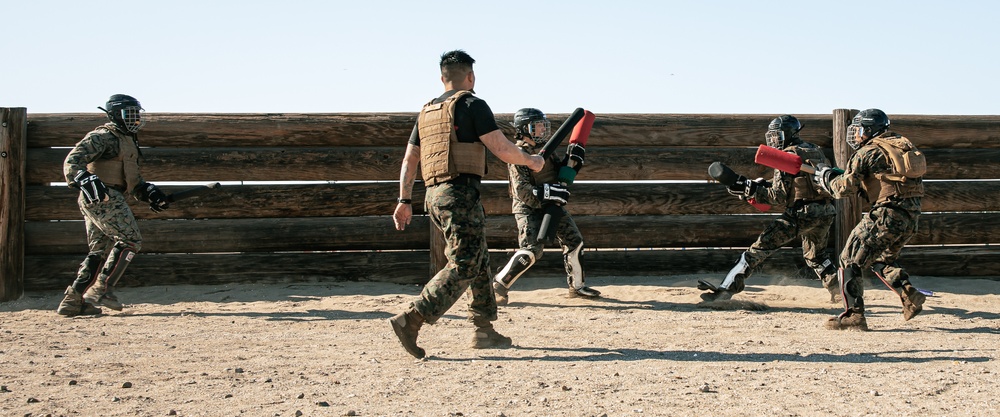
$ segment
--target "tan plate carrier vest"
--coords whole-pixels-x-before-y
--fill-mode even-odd
[[[440,103],[429,102],[422,109],[418,118],[418,132],[420,140],[421,171],[426,186],[431,186],[454,179],[460,174],[473,174],[482,177],[486,172],[486,147],[480,142],[468,143],[458,142],[454,120],[455,107],[458,100],[472,92],[462,89]]]
[[[111,133],[119,139],[119,152],[115,158],[95,160],[87,165],[87,170],[96,175],[108,186],[124,187],[127,193],[132,192],[139,184],[140,178],[138,164],[138,149],[134,141],[131,137],[118,132],[112,127],[105,125],[97,129],[102,134]]]

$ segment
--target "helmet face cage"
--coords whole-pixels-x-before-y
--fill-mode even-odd
[[[859,124],[852,124],[848,126],[846,136],[846,142],[851,148],[855,150],[859,149],[864,142],[863,136],[865,128]]]
[[[780,149],[784,148],[785,138],[785,134],[782,130],[778,130],[768,130],[765,135],[766,144],[769,146]]]
[[[121,122],[119,126],[134,134],[144,127],[147,120],[144,116],[144,109],[138,106],[130,106],[120,109],[120,115],[119,115]]]
[[[550,134],[550,122],[542,111],[534,108],[523,108],[515,112],[513,125],[520,136],[529,136],[536,144],[543,144],[548,138]]]
[[[846,141],[849,146],[856,150],[869,140],[887,131],[890,124],[889,120],[885,113],[878,109],[868,109],[860,112],[856,115],[848,127]]]
[[[106,104],[106,108],[97,107],[105,111],[109,119],[121,129],[133,133],[138,132],[145,124],[144,110],[136,99],[130,96],[122,94],[116,94],[111,96]]]
[[[767,145],[776,148],[782,149],[793,139],[802,128],[801,124],[795,117],[788,115],[784,115],[772,120],[768,126],[768,130],[765,134],[765,140]]]
[[[550,137],[550,127],[551,125],[549,120],[543,116],[542,120],[535,120],[528,122],[525,128],[525,133],[531,137],[536,143],[544,143]]]

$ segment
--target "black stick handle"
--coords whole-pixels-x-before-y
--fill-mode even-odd
[[[556,229],[553,223],[557,223],[561,220],[562,212],[561,207],[553,203],[549,203],[544,206],[546,211],[540,225],[537,240],[541,242],[552,238]]]
[[[181,200],[195,196],[206,192],[221,187],[220,183],[216,182],[216,183],[206,185],[198,186],[188,189],[176,192],[171,194],[167,196],[167,200],[172,203]]]
[[[542,148],[539,152],[538,155],[545,157],[552,153],[572,131],[575,126],[585,115],[585,110],[582,108],[577,108],[561,126],[555,132],[552,137]]]

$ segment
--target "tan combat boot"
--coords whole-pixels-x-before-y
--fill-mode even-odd
[[[908,321],[914,317],[922,311],[922,305],[926,299],[926,296],[917,289],[911,285],[905,285],[900,293],[900,297],[903,305],[903,312],[904,320]]]
[[[416,342],[418,336],[419,330],[424,322],[423,316],[415,310],[412,310],[407,312],[399,314],[389,319],[391,325],[395,334],[406,351],[417,359],[425,358],[425,350],[419,347]]]
[[[869,329],[863,312],[848,310],[838,316],[830,318],[825,325],[826,328],[832,330],[847,330],[868,331]]]
[[[472,320],[477,327],[473,335],[471,345],[473,349],[507,348],[512,345],[512,339],[497,332],[493,327],[492,322],[480,319]]]
[[[101,314],[102,310],[89,303],[84,301],[82,295],[75,290],[72,286],[68,286],[64,293],[65,296],[58,306],[57,311],[58,314],[66,316],[89,315],[94,315]]]
[[[90,286],[83,295],[83,300],[96,305],[102,305],[117,311],[121,311],[123,309],[123,305],[113,293],[109,289],[106,282],[99,279]]]

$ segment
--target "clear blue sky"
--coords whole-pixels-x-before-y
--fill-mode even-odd
[[[442,91],[437,65],[441,52],[463,48],[476,59],[477,93],[498,113],[510,113],[521,107],[537,107],[549,113],[567,113],[580,106],[598,113],[687,113],[826,114],[836,108],[880,108],[891,114],[1000,114],[1000,1],[671,1],[667,0],[543,1],[293,1],[97,1],[1,0],[3,53],[0,59],[0,107],[27,107],[30,113],[94,112],[114,92],[137,96],[149,112],[259,113],[264,112],[412,112]]]

